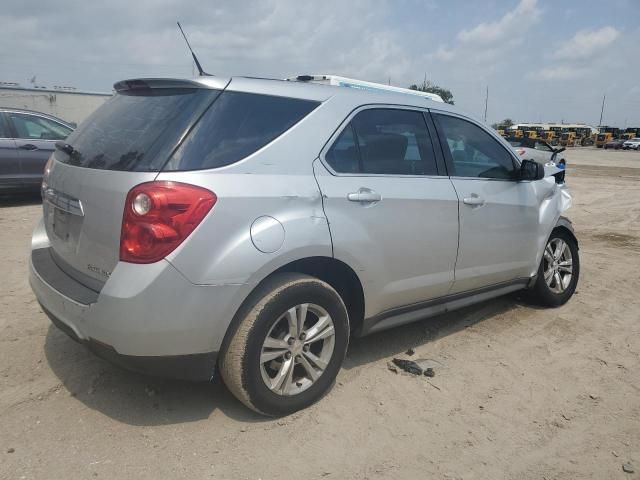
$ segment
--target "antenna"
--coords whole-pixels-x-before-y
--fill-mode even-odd
[[[180,22],[176,22],[188,47],[191,53],[196,66],[199,72],[200,77],[201,76],[214,76],[210,74],[205,72],[201,66],[183,30],[180,24]]]
[[[486,91],[485,103],[484,114],[484,122],[488,121],[487,120],[488,99],[489,91],[488,86],[487,84]]]

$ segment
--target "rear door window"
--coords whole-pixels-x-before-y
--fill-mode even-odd
[[[361,172],[360,160],[360,156],[353,129],[351,122],[342,132],[325,156],[326,160],[333,169],[335,171],[339,173],[357,173]]]
[[[206,112],[164,168],[164,170],[192,170],[216,168],[234,163],[252,154],[278,137],[295,125],[318,106],[319,102],[292,98],[240,92],[224,91]]]
[[[325,156],[326,161],[338,173],[351,173],[397,175],[437,175],[436,162],[431,140],[423,114],[417,111],[398,109],[380,109],[376,108],[359,112],[341,134]]]
[[[24,139],[53,140],[61,140],[65,138],[71,133],[71,129],[57,122],[35,115],[10,112],[9,117],[17,134],[17,138]]]
[[[67,142],[75,149],[71,156],[57,149],[55,156],[59,161],[82,167],[109,170],[132,171],[158,171],[167,160],[170,153],[191,125],[220,92],[219,90],[196,88],[141,88],[119,92],[100,107],[68,137]]]

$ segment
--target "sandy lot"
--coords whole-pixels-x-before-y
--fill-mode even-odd
[[[582,274],[576,295],[566,306],[554,310],[540,309],[512,296],[352,342],[345,365],[332,391],[314,407],[281,420],[264,419],[248,411],[220,385],[191,384],[155,379],[123,371],[97,358],[50,325],[29,290],[26,270],[29,236],[41,210],[35,199],[0,200],[0,479],[113,478],[346,479],[408,478],[519,479],[640,478],[640,152],[605,152],[593,148],[568,151],[568,181],[574,196],[574,207],[569,211],[581,243]],[[440,361],[433,379],[396,374],[387,370],[386,362],[413,347],[416,358]],[[623,473],[622,464],[631,462],[636,473]]]

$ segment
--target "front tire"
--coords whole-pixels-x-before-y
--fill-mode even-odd
[[[578,247],[574,238],[565,231],[560,229],[552,232],[547,243],[540,263],[536,282],[532,290],[533,300],[543,305],[551,307],[557,307],[566,303],[574,293],[579,279],[580,265]]]
[[[239,323],[221,358],[220,367],[221,376],[231,392],[248,407],[257,412],[269,416],[283,416],[307,407],[321,398],[331,387],[345,357],[350,330],[347,310],[341,297],[330,285],[314,277],[293,273],[281,273],[270,278],[252,296],[239,313]]]

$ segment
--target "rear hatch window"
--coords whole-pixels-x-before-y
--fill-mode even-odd
[[[219,90],[196,88],[139,88],[119,92],[96,111],[69,136],[66,142],[74,148],[70,155],[58,149],[54,155],[57,161],[80,167],[104,170],[158,172],[185,133],[219,94]]]
[[[318,106],[319,102],[292,98],[258,94],[236,92],[225,90],[215,101],[180,146],[163,170],[180,171],[216,168],[234,163],[252,154],[278,137],[295,125]]]

